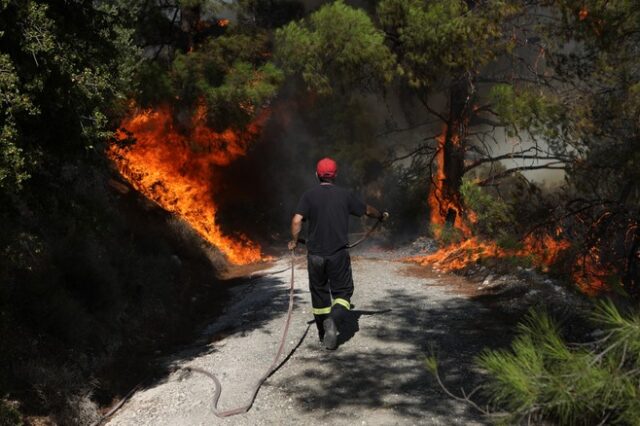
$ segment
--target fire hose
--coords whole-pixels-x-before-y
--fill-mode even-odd
[[[186,371],[196,372],[205,375],[214,381],[216,389],[213,398],[213,412],[217,417],[222,418],[245,413],[249,411],[254,402],[258,392],[262,385],[279,367],[279,360],[284,350],[292,316],[294,301],[294,289],[295,251],[290,249],[291,259],[291,271],[289,293],[289,303],[288,310],[282,335],[277,352],[272,363],[263,376],[257,382],[253,390],[250,398],[247,404],[239,407],[223,411],[218,410],[218,403],[222,390],[222,385],[215,375],[203,369],[196,367],[185,367]],[[384,213],[364,235],[354,243],[347,244],[346,248],[353,248],[365,241],[378,227],[387,216],[388,218],[388,213]],[[296,346],[294,350],[302,343],[308,331],[309,325]],[[307,243],[304,239],[298,238],[298,242],[303,244]]]
[[[245,413],[249,411],[253,404],[259,390],[264,382],[279,366],[279,360],[284,350],[293,312],[295,256],[294,250],[291,250],[291,271],[289,293],[289,301],[288,310],[282,335],[277,352],[272,363],[262,377],[258,380],[246,405],[223,411],[218,410],[218,403],[222,390],[222,385],[218,378],[212,373],[197,367],[185,367],[184,370],[203,374],[213,380],[215,384],[215,392],[213,398],[213,413],[218,417],[222,418]],[[309,327],[307,329],[300,340],[299,345],[305,337]]]
[[[291,270],[289,292],[289,299],[288,310],[281,339],[279,343],[278,349],[272,363],[264,374],[259,379],[253,389],[247,404],[234,408],[222,411],[218,410],[218,402],[222,392],[222,385],[216,375],[208,371],[198,367],[185,367],[181,369],[188,373],[193,372],[202,374],[210,378],[215,383],[215,391],[213,397],[213,412],[216,417],[223,418],[245,413],[250,410],[262,385],[278,368],[284,364],[295,350],[303,341],[309,329],[309,325],[296,345],[288,356],[280,363],[278,362],[284,351],[291,321],[294,303],[294,296],[295,278],[294,274],[295,266],[295,250],[290,250],[291,260]],[[92,424],[92,426],[97,426],[101,424],[123,406],[127,399],[131,397],[135,391],[140,389],[140,384],[131,391],[112,409],[106,414],[102,416],[100,420]],[[346,248],[350,249],[355,247],[367,239],[378,227],[387,216],[382,215],[368,231],[359,239],[353,243],[347,244]],[[299,237],[298,242],[304,244],[307,242],[303,239]]]
[[[385,211],[376,221],[373,226],[366,231],[364,235],[359,239],[353,243],[350,243],[345,246],[345,248],[349,249],[353,248],[357,246],[367,239],[378,227],[381,223],[389,217],[389,214]],[[298,238],[297,243],[306,244],[306,240],[302,238]]]

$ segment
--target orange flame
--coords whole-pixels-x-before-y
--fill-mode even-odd
[[[582,7],[579,11],[578,16],[580,21],[582,21],[586,19],[588,17],[589,13],[588,9],[586,7]]]
[[[436,252],[428,255],[411,257],[405,260],[415,262],[423,266],[430,265],[441,272],[452,272],[461,270],[483,259],[492,258],[503,258],[513,256],[530,258],[533,265],[545,271],[556,262],[561,254],[570,248],[570,242],[561,237],[561,230],[557,229],[555,237],[547,233],[536,235],[531,234],[524,239],[522,249],[506,249],[502,248],[492,241],[483,241],[475,237],[443,247]],[[600,250],[594,246],[587,254],[578,258],[573,265],[571,275],[573,281],[584,294],[591,295],[596,295],[609,288],[607,268],[601,261]]]
[[[459,193],[448,187],[449,183],[445,170],[445,148],[447,133],[446,125],[441,135],[436,138],[438,149],[435,155],[436,170],[433,176],[428,199],[431,223],[437,225],[453,225],[466,239],[460,242],[448,245],[431,254],[411,257],[405,260],[423,265],[430,265],[436,269],[445,272],[459,271],[485,258],[526,257],[531,260],[532,264],[546,272],[557,260],[560,255],[570,247],[570,243],[562,237],[562,228],[557,228],[554,236],[547,233],[530,234],[522,242],[522,249],[508,249],[500,247],[495,241],[487,241],[474,237],[470,225],[477,221],[476,214],[471,210],[463,208]],[[577,260],[573,267],[572,278],[582,291],[588,294],[594,294],[607,288],[600,263],[599,254],[593,250],[589,254]],[[456,150],[461,143],[459,134],[452,134],[449,141]],[[437,239],[441,238],[442,230],[435,228],[434,233]],[[589,13],[585,10],[580,13],[581,19],[585,19]],[[455,217],[452,224],[451,217]]]
[[[566,239],[561,238],[562,230],[557,228],[554,236],[547,233],[530,234],[522,242],[522,248],[516,249],[508,249],[500,247],[495,241],[485,241],[473,236],[469,225],[476,222],[477,218],[474,212],[463,208],[458,192],[447,187],[448,183],[445,168],[445,148],[447,133],[446,125],[441,135],[436,138],[438,149],[435,155],[436,170],[433,176],[428,199],[431,223],[437,225],[450,225],[459,230],[466,239],[460,242],[451,244],[429,255],[411,257],[405,260],[425,265],[430,265],[443,272],[450,272],[460,270],[485,258],[528,257],[534,265],[546,271],[555,263],[560,255],[571,246]],[[461,143],[459,134],[452,134],[449,139],[455,150]],[[578,280],[578,275],[574,272],[574,279],[583,290],[589,288]],[[440,238],[441,230],[434,229],[436,238]],[[451,216],[456,217],[451,224]],[[593,269],[588,275],[593,275]],[[601,288],[600,283],[595,286]]]
[[[424,256],[417,256],[406,259],[424,266],[431,265],[436,269],[445,272],[450,272],[460,270],[471,264],[475,263],[482,258],[493,257],[504,257],[507,253],[494,242],[490,241],[481,241],[474,237],[461,242],[452,244],[440,249],[435,253]]]
[[[545,270],[556,261],[559,255],[569,247],[569,242],[563,239],[559,239],[548,234],[537,236],[530,235],[523,241],[523,247],[518,249],[509,249],[503,248],[493,241],[484,241],[475,237],[469,238],[461,242],[452,244],[442,248],[436,252],[425,256],[417,256],[406,259],[409,261],[418,263],[422,265],[431,265],[436,269],[446,272],[458,271],[485,258],[503,258],[512,256],[529,257],[534,265]]]
[[[550,266],[554,264],[561,253],[570,248],[570,243],[565,239],[561,238],[561,229],[557,228],[555,237],[547,233],[539,235],[529,234],[524,240],[524,248],[515,255],[522,256],[528,255],[533,256],[534,264],[546,272]]]
[[[594,246],[584,255],[579,257],[573,267],[572,276],[573,280],[583,292],[589,295],[595,295],[609,287],[606,281],[607,277],[602,266],[599,249]]]
[[[457,195],[450,192],[445,186],[447,181],[447,177],[445,171],[445,146],[447,129],[446,125],[441,135],[436,138],[438,145],[434,160],[436,164],[436,172],[432,177],[432,181],[428,198],[428,203],[430,210],[430,218],[431,224],[440,225],[446,225],[448,217],[451,211],[456,215],[454,221],[451,225],[462,232],[463,236],[471,236],[471,230],[465,222],[463,215],[465,212]],[[451,140],[455,147],[460,146],[460,139],[459,135],[452,135]],[[468,218],[473,221],[474,216],[472,212]],[[437,238],[440,231],[434,229]]]
[[[245,154],[249,143],[258,133],[266,114],[256,120],[243,131],[226,130],[222,132],[215,132],[205,124],[206,107],[200,106],[192,118],[191,129],[187,136],[175,129],[170,108],[164,106],[138,112],[123,121],[121,127],[127,132],[119,131],[116,137],[121,141],[129,138],[128,131],[135,139],[137,143],[127,146],[115,143],[109,147],[107,153],[125,179],[140,192],[166,210],[174,213],[187,222],[205,239],[218,248],[233,264],[245,264],[261,260],[260,247],[243,235],[233,238],[223,234],[216,220],[217,206],[213,198],[217,190],[214,168],[228,165],[236,158]]]

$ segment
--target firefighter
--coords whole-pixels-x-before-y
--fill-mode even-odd
[[[313,312],[321,343],[327,349],[332,350],[337,347],[338,328],[351,306],[350,301],[354,290],[350,258],[347,248],[349,215],[360,217],[364,215],[382,220],[389,216],[387,212],[380,212],[375,208],[362,202],[351,192],[334,184],[338,168],[336,162],[330,158],[323,158],[317,163],[316,174],[319,184],[306,191],[302,196],[296,208],[291,224],[292,239],[287,246],[291,251],[296,248],[303,221],[308,221],[308,237],[306,242],[308,253],[308,272]]]

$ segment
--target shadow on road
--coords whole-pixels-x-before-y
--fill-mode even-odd
[[[342,325],[337,351],[322,351],[311,345],[302,347],[289,362],[296,367],[279,369],[278,374],[270,378],[271,385],[287,393],[301,413],[311,413],[320,423],[338,421],[342,423],[359,420],[357,413],[368,412],[382,415],[381,419],[405,419],[410,423],[435,423],[434,418],[444,418],[453,423],[483,422],[481,417],[470,408],[446,395],[424,366],[424,358],[434,352],[439,360],[441,377],[449,389],[459,394],[462,387],[468,392],[482,382],[482,374],[473,364],[474,358],[487,348],[505,347],[510,343],[517,318],[507,318],[474,300],[453,295],[443,296],[442,288],[419,292],[405,285],[405,288],[392,287],[379,291],[362,309],[351,310]],[[216,350],[210,343],[234,335],[243,336],[257,329],[269,334],[268,322],[287,313],[288,291],[281,278],[267,276],[259,277],[230,280],[225,284],[235,287],[235,300],[242,302],[228,306],[225,313],[207,328],[201,339],[171,356],[163,358],[158,365],[158,374],[145,385],[153,386],[166,380],[176,363],[183,363]],[[295,290],[296,304],[304,296],[301,290]]]
[[[282,279],[265,274],[255,276],[235,278],[220,281],[217,285],[224,286],[236,293],[232,300],[221,301],[220,305],[212,308],[212,312],[224,312],[216,318],[209,318],[199,330],[200,336],[196,341],[184,346],[172,349],[169,354],[159,357],[147,366],[147,375],[140,385],[141,389],[152,388],[166,381],[171,373],[174,372],[178,363],[182,364],[207,354],[216,352],[215,348],[211,343],[236,335],[244,336],[257,329],[261,329],[268,334],[272,332],[264,327],[277,317],[286,315],[289,299],[289,291]],[[295,289],[294,294],[294,303],[298,304],[301,299],[301,290]],[[225,306],[224,302],[231,303]],[[184,333],[192,333],[190,330]]]
[[[340,333],[338,337],[338,347],[349,341],[359,330],[359,321],[361,316],[379,315],[391,312],[391,309],[386,309],[384,310],[375,311],[367,310],[351,310],[344,313],[344,317],[339,325]]]
[[[479,415],[472,412],[444,394],[424,366],[424,357],[434,351],[440,362],[440,373],[448,388],[458,393],[461,387],[468,391],[477,386],[483,378],[473,366],[473,359],[484,349],[506,346],[510,341],[512,321],[507,323],[477,302],[455,297],[434,303],[426,297],[391,288],[382,299],[373,301],[369,310],[354,311],[351,320],[351,329],[345,331],[338,350],[321,357],[302,358],[296,361],[304,364],[298,377],[287,378],[292,396],[297,399],[301,409],[344,418],[351,411],[358,412],[355,408],[388,409],[419,422],[429,423],[430,416],[459,416],[461,422],[479,419]],[[358,339],[351,339],[359,331]],[[359,343],[367,346],[354,347]]]

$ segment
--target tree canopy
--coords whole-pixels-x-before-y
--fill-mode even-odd
[[[110,111],[117,109],[117,103],[123,101],[134,70],[138,49],[133,43],[132,21],[139,7],[134,2],[103,2],[85,3],[69,8],[55,2],[7,1],[0,3],[0,22],[3,29],[0,33],[0,102],[2,109],[0,116],[0,187],[4,190],[15,190],[37,168],[45,167],[47,151],[62,153],[68,149],[92,149],[106,137],[113,126],[109,121]]]
[[[385,44],[384,33],[375,27],[367,13],[362,10],[353,8],[339,0],[323,7],[307,19],[299,22],[292,22],[276,31],[277,54],[284,70],[290,73],[299,72],[308,87],[320,93],[330,94],[336,86],[343,89],[355,85],[365,87],[373,82],[391,80],[394,64],[394,56]]]

